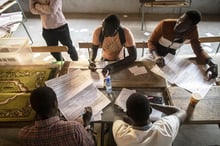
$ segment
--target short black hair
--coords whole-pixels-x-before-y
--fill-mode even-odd
[[[201,20],[202,18],[201,13],[197,10],[190,10],[184,13],[189,17],[190,21],[191,20],[193,25],[194,25],[198,24]]]
[[[108,34],[112,34],[111,33],[113,34],[115,31],[116,30],[119,28],[120,24],[120,20],[118,16],[114,14],[111,14],[109,15],[104,18],[102,26],[103,26],[104,32],[107,31]]]
[[[57,102],[57,98],[56,94],[53,90],[52,88],[48,87],[44,86],[46,87],[40,87],[35,89],[31,92],[30,99],[31,107],[35,110],[38,115],[39,113],[39,116],[44,117],[48,115],[51,111],[53,108],[54,110],[55,102]]]
[[[143,95],[139,93],[134,93],[130,95],[126,103],[127,113],[130,118],[135,122],[139,123],[143,123],[147,121],[149,118],[149,114],[150,116],[151,110],[150,105],[148,99]]]

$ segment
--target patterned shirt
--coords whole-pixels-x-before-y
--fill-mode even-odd
[[[40,15],[43,27],[43,28],[48,29],[54,29],[64,25],[65,23],[66,25],[66,20],[62,11],[62,0],[30,0],[29,3],[30,10],[32,14],[39,15]],[[35,3],[39,3],[40,4],[35,4]]]
[[[185,33],[182,37],[183,37],[183,41],[182,43],[174,42],[174,28],[177,20],[175,19],[164,19],[159,23],[151,34],[151,35],[148,41],[148,48],[151,50],[156,49],[161,46],[157,46],[160,45],[166,48],[170,48],[174,50],[178,49],[185,43],[189,42],[195,54],[200,62],[206,63],[207,59],[211,57],[202,49],[198,36],[198,33],[197,26],[194,27],[190,30]]]
[[[92,138],[87,132],[81,124],[75,121],[63,121],[57,116],[55,116],[45,120],[35,121],[35,124],[31,126],[27,126],[23,128],[19,131],[19,137],[21,141],[22,145],[31,146],[46,146],[44,145],[51,146],[94,146]]]

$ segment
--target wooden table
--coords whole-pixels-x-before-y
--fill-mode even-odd
[[[171,105],[174,105],[183,109],[187,111],[187,118],[185,122],[187,124],[220,124],[220,86],[213,86],[209,91],[205,97],[201,100],[199,102],[195,107],[190,106],[189,103],[191,93],[190,93],[182,88],[178,87],[169,87],[166,92],[171,102]]]

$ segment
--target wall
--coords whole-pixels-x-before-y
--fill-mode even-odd
[[[116,13],[139,13],[139,9],[140,3],[139,5],[139,0],[63,0],[63,11],[65,12],[78,13],[111,13],[109,12]],[[192,0],[191,9],[197,9],[206,14],[220,14],[220,0]],[[178,13],[178,9],[174,8],[149,8],[144,10],[147,12],[150,13]],[[28,0],[19,0],[21,4],[25,11],[25,12],[29,12],[28,7]]]

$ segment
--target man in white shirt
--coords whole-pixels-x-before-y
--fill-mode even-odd
[[[68,47],[68,53],[73,61],[77,61],[78,59],[78,55],[74,46],[73,46],[69,31],[69,28],[63,13],[62,10],[62,0],[29,0],[29,5],[31,13],[36,15],[40,15],[42,23],[43,31],[42,35],[46,42],[48,46],[57,46],[59,42],[64,45]],[[61,58],[61,53],[59,52],[51,52],[52,56],[58,61],[64,60],[65,59]]]
[[[118,146],[171,146],[176,136],[177,136],[180,125],[185,119],[186,115],[186,112],[176,107],[149,103],[148,99],[145,96],[138,93],[133,93],[128,99],[126,103],[127,111],[127,117],[122,120],[116,120],[113,124],[113,129],[112,127],[114,139]],[[149,116],[152,110],[151,107],[156,109],[162,112],[167,115],[163,117],[159,120],[153,123],[149,120]]]

